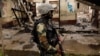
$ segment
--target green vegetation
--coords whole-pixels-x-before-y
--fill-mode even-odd
[[[2,50],[0,50],[0,56],[2,56]]]

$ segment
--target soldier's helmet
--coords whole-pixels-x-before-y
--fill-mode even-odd
[[[51,4],[48,4],[44,3],[42,4],[38,7],[38,10],[41,15],[42,14],[47,14],[49,11],[54,10],[54,9]]]

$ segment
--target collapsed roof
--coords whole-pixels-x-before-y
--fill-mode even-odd
[[[100,0],[84,0],[88,2],[89,2],[98,6],[100,6]]]
[[[100,11],[100,0],[76,0],[79,2],[86,4],[90,6],[92,6],[92,8],[97,9],[99,9]]]

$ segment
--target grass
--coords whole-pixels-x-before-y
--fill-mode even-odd
[[[2,50],[0,50],[0,56],[2,56]]]

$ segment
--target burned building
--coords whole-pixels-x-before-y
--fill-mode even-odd
[[[63,28],[60,33],[62,33],[58,35],[62,37],[61,38],[62,41],[64,41],[62,45],[64,46],[64,52],[65,50],[67,54],[71,53],[76,54],[96,55],[95,54],[98,56],[97,54],[100,54],[100,37],[97,31],[99,30],[100,32],[100,21],[99,23],[100,17],[100,8],[98,3],[92,2],[89,0],[25,0],[27,1],[23,0],[3,0],[4,5],[2,9],[3,9],[1,15],[0,20],[1,22],[1,19],[3,20],[1,23],[0,21],[0,37],[1,38],[3,34],[3,39],[0,39],[0,45],[1,43],[2,45],[1,41],[4,41],[5,48],[4,46],[5,55],[10,56],[30,56],[34,55],[35,56],[39,55],[39,50],[38,50],[36,45],[30,40],[32,40],[31,37],[32,37],[30,31],[24,31],[28,29],[25,27],[28,27],[31,31],[33,27],[33,25],[30,25],[34,23],[34,19],[36,19],[40,16],[37,9],[40,4],[41,6],[41,3],[47,3],[51,4],[54,8],[54,11],[53,18],[52,22],[55,23],[56,26],[56,21],[59,28],[57,28],[57,32],[60,27]],[[33,23],[31,23],[29,19],[33,19]],[[2,22],[3,22],[3,30],[1,27]],[[4,27],[5,26],[11,26],[9,27]],[[1,0],[0,1],[0,6],[1,4]],[[62,34],[64,36],[61,36]],[[75,55],[77,56],[79,55]],[[82,32],[79,32],[80,31]]]
[[[83,10],[85,12],[87,11],[87,15],[91,23],[91,24],[93,27],[96,27],[99,32],[99,28],[100,28],[100,26],[99,26],[100,24],[99,24],[99,11],[100,11],[100,4],[98,3],[99,1],[96,0],[95,1],[91,1],[91,0],[77,0],[79,3],[77,5],[84,8],[85,9]],[[84,4],[84,5],[86,5],[86,6],[81,6],[80,3]],[[87,5],[88,7],[86,8]],[[84,7],[85,7],[85,8]]]
[[[95,29],[94,30],[98,31],[99,24],[98,20],[98,16],[96,16],[100,14],[98,14],[99,12],[99,5],[97,4],[94,3],[96,2],[92,2],[85,0],[61,0],[60,3],[61,1],[60,6],[60,19],[61,25],[75,25],[82,26],[82,28],[86,27],[88,29],[86,31],[91,29],[89,28],[94,28],[91,30]]]

